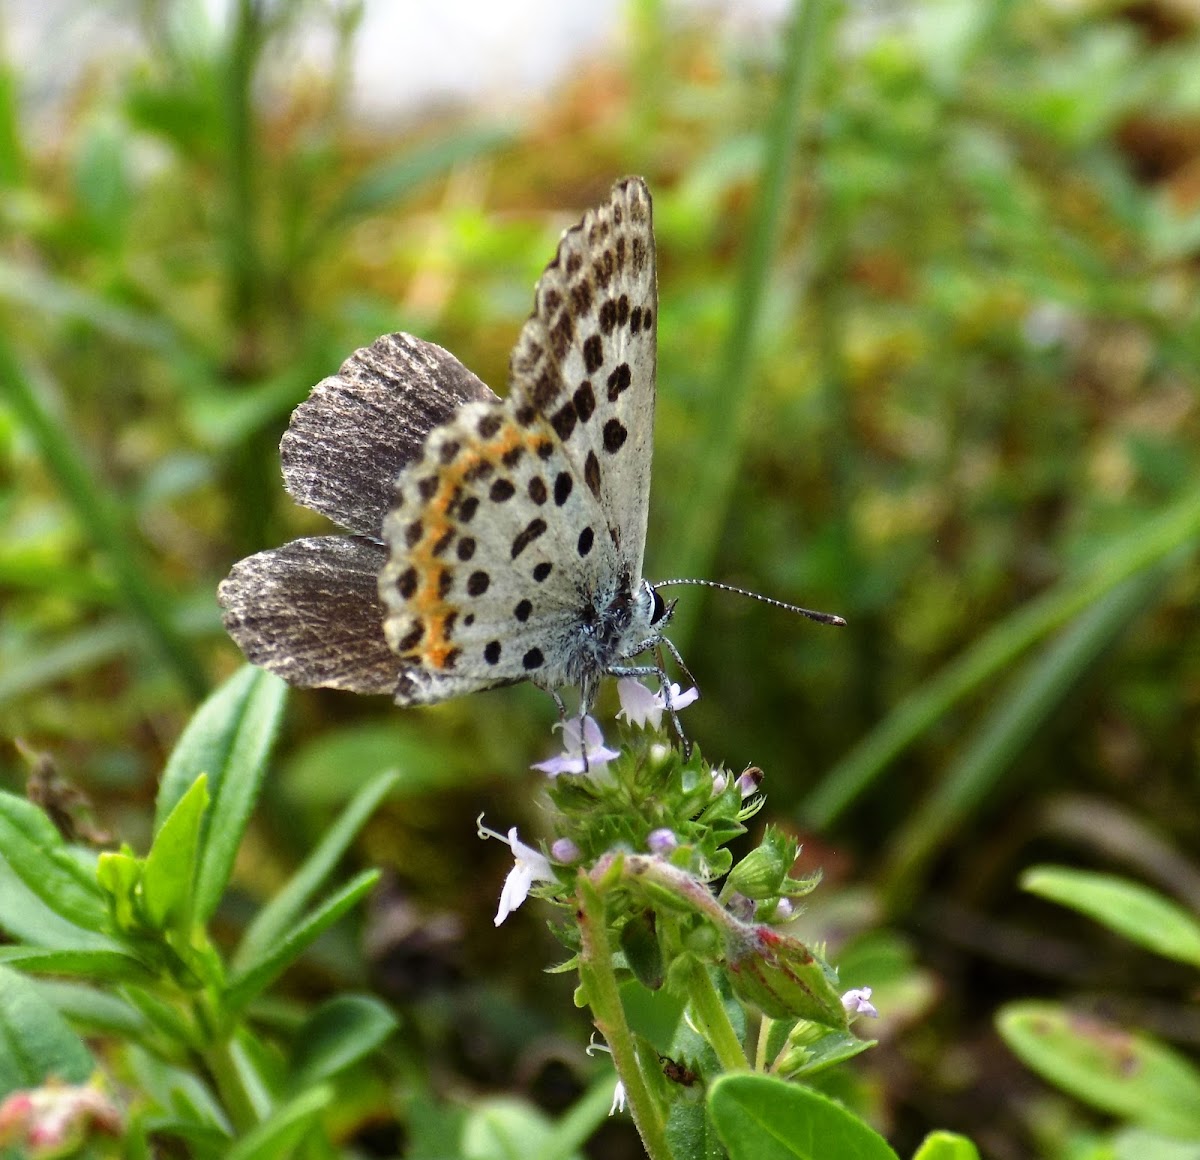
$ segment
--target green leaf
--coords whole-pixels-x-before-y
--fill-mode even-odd
[[[378,871],[368,871],[356,876],[349,884],[338,891],[277,944],[271,948],[256,962],[251,964],[234,976],[226,993],[226,1004],[230,1010],[238,1010],[254,998],[294,961],[326,930],[372,889],[379,877]]]
[[[68,1026],[61,1016],[39,992],[32,982],[13,970],[0,965],[0,1098],[16,1090],[40,1086],[51,1077],[77,1084],[86,1082],[94,1067],[93,1060],[82,1041]]]
[[[349,187],[328,214],[319,232],[326,236],[336,229],[364,216],[387,208],[416,191],[423,184],[462,163],[498,149],[511,139],[511,132],[502,129],[483,127],[470,129],[450,136],[439,136],[430,144],[410,150],[402,156],[370,170]]]
[[[397,1019],[382,1002],[367,996],[346,995],[336,997],[319,1007],[296,1034],[297,1049],[292,1065],[294,1088],[301,1089],[331,1078],[380,1046],[397,1026]]]
[[[1200,1137],[1200,1073],[1185,1058],[1148,1036],[1128,1031],[1050,1003],[1026,1002],[1008,1005],[997,1017],[997,1027],[1005,1042],[1024,1064],[1046,1079],[1089,1105],[1144,1127],[1170,1135]]]
[[[545,1114],[531,1104],[513,1097],[496,1097],[480,1101],[468,1113],[462,1133],[461,1155],[464,1160],[521,1160],[538,1155],[551,1137],[551,1125]]]
[[[191,924],[193,895],[201,826],[209,801],[206,776],[201,774],[172,810],[158,830],[142,868],[141,893],[144,914],[154,928],[160,930],[174,930],[185,935]]]
[[[235,857],[259,791],[280,722],[286,698],[286,685],[279,677],[246,665],[203,703],[189,723],[166,765],[156,805],[156,833],[201,773],[207,773],[212,804],[201,830],[201,850],[194,892],[194,920],[205,924],[215,911],[230,876]]]
[[[589,1087],[570,1108],[553,1123],[549,1135],[536,1155],[536,1160],[566,1160],[570,1157],[579,1155],[579,1151],[609,1115],[613,1096],[615,1077],[610,1073],[606,1073]]]
[[[728,1074],[716,1079],[708,1093],[709,1112],[732,1160],[875,1160],[897,1160],[896,1154],[876,1132],[841,1105],[819,1093],[764,1075]]]
[[[330,875],[366,821],[395,785],[397,776],[385,772],[362,787],[287,884],[256,917],[247,930],[233,959],[233,968],[237,970],[261,957],[267,949],[277,944],[288,928],[294,925],[305,906]]]
[[[979,1160],[979,1152],[973,1142],[967,1138],[950,1132],[936,1131],[927,1136],[914,1155],[913,1160]]]
[[[25,972],[75,976],[97,981],[120,982],[148,982],[154,975],[137,959],[122,951],[102,949],[67,949],[63,950],[26,946],[0,946],[0,962],[19,964]]]
[[[1152,951],[1176,960],[1200,966],[1200,923],[1182,907],[1144,886],[1116,876],[1052,866],[1038,866],[1026,870],[1020,881],[1023,889],[1071,908],[1094,919],[1111,930]]]
[[[93,877],[89,876],[73,856],[53,823],[37,806],[12,794],[0,792],[0,849],[6,862],[26,886],[55,913],[85,930],[107,933],[111,930],[110,918],[104,897]]]
[[[145,1019],[125,1001],[114,994],[111,989],[102,990],[80,982],[57,979],[39,979],[34,982],[39,992],[77,1028],[87,1035],[98,1033],[116,1036],[126,1042],[139,1041],[148,1028]]]
[[[1200,1141],[1175,1139],[1140,1129],[1127,1129],[1117,1132],[1112,1140],[1112,1160],[1200,1160]]]
[[[322,1086],[310,1090],[284,1104],[267,1119],[256,1127],[225,1153],[226,1160],[285,1160],[300,1143],[333,1099],[332,1089]]]
[[[100,949],[114,947],[112,940],[92,930],[86,930],[58,914],[43,902],[14,872],[8,863],[0,855],[0,927],[12,940],[39,946],[58,948],[87,948]]]

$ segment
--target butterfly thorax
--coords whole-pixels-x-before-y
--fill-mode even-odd
[[[635,590],[630,576],[623,574],[616,577],[611,585],[584,595],[577,620],[565,649],[564,683],[581,687],[586,701],[599,678],[623,661],[651,648],[661,639],[667,613],[662,601],[649,582],[641,581]]]

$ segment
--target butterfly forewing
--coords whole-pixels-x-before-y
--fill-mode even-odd
[[[510,402],[518,419],[534,411],[546,418],[581,480],[600,504],[619,556],[635,582],[641,578],[648,512],[655,400],[657,293],[651,197],[643,180],[631,178],[617,184],[608,203],[589,211],[578,225],[563,234],[556,257],[543,273],[536,291],[536,310],[521,332],[511,363]]]

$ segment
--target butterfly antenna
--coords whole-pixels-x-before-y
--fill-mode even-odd
[[[701,586],[741,595],[789,612],[801,615],[816,622],[836,626],[845,626],[847,622],[841,616],[808,609],[769,597],[735,586],[710,580],[677,578],[653,582],[653,587],[657,589],[665,586],[682,585]]]

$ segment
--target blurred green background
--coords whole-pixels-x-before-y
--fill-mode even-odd
[[[794,827],[827,880],[805,922],[884,990],[881,1045],[846,1083],[903,1152],[932,1124],[967,1131],[992,1156],[1069,1155],[1094,1122],[1020,1069],[990,1026],[997,1005],[1019,995],[1067,996],[1200,1050],[1200,1019],[1179,974],[1016,888],[1022,868],[1048,859],[1128,873],[1200,907],[1198,775],[1200,451],[1200,10],[1180,0],[808,4],[788,23],[737,21],[639,0],[542,95],[365,114],[354,101],[362,6],[333,0],[230,4],[222,17],[194,0],[107,2],[120,36],[49,83],[0,24],[0,717],[0,780],[20,788],[30,766],[17,738],[91,796],[100,828],[143,849],[161,762],[202,694],[241,662],[220,626],[214,588],[236,558],[325,526],[283,493],[276,448],[291,409],[356,347],[399,328],[440,343],[501,392],[510,350],[559,233],[628,172],[646,175],[655,197],[660,289],[659,403],[647,576],[704,576],[845,615],[850,627],[833,631],[738,598],[683,588],[673,636],[705,694],[685,724],[710,759],[766,770],[767,818]],[[529,764],[554,749],[550,699],[520,687],[417,712],[332,692],[296,692],[278,770],[238,876],[246,900],[267,896],[332,812],[372,771],[398,768],[403,789],[369,829],[360,858],[390,868],[391,884],[361,927],[327,943],[294,988],[314,996],[369,977],[407,1013],[403,1057],[437,1089],[532,1092],[554,1108],[586,1038],[564,979],[539,973],[557,956],[533,906],[495,933],[490,921],[507,856],[474,840],[474,815],[539,836],[544,822]],[[330,49],[317,63],[299,50],[316,34]]]

